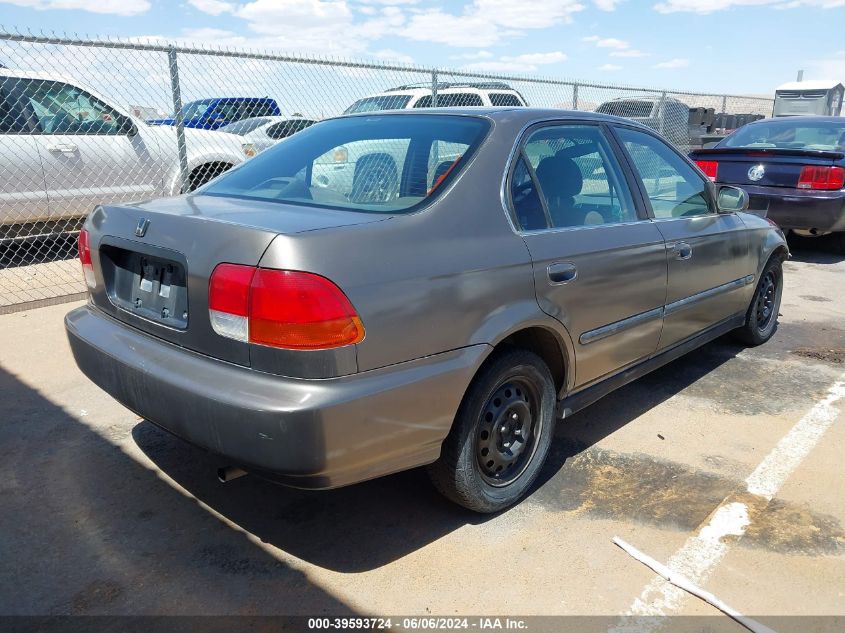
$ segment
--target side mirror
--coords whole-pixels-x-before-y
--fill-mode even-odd
[[[731,213],[744,211],[748,209],[749,203],[749,197],[746,191],[740,188],[731,186],[721,186],[718,191],[717,202],[718,211],[721,213]]]

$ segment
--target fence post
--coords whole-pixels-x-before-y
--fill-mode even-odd
[[[574,82],[573,87],[572,110],[578,110],[578,103],[579,97],[578,84]]]
[[[438,85],[438,73],[436,69],[433,69],[431,75],[432,73],[432,107],[437,107]]]
[[[727,97],[725,94],[722,98],[721,112],[726,114],[727,101]]]
[[[190,184],[186,143],[184,128],[184,115],[182,111],[182,103],[176,49],[170,45],[168,52],[172,99],[175,116],[175,123],[180,172],[183,193],[189,192]]]
[[[665,131],[665,122],[666,114],[665,109],[666,93],[664,90],[661,94],[659,105],[659,130],[658,130],[661,135],[664,135]]]

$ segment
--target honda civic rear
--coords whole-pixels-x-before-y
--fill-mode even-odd
[[[66,316],[66,327],[76,362],[86,375],[138,415],[242,468],[304,487],[334,487],[435,461],[462,396],[487,347],[483,344],[449,347],[429,341],[414,348],[394,344],[397,322],[383,320],[396,306],[372,291],[381,282],[378,244],[392,248],[424,234],[415,227],[414,211],[438,203],[440,193],[458,179],[492,124],[482,117],[406,116],[392,122],[377,116],[324,122],[270,150],[192,195],[128,206],[101,206],[92,211],[79,237],[79,252],[89,293],[89,303]],[[338,192],[312,178],[314,167],[339,154],[338,146],[358,157],[349,192]]]

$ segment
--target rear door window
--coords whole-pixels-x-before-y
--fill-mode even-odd
[[[522,152],[526,162],[525,171],[530,171],[552,228],[610,224],[635,221],[637,217],[636,208],[618,162],[602,130],[598,126],[572,124],[545,126],[533,131],[524,144]],[[531,225],[538,221],[536,211],[529,214]],[[514,208],[520,215],[515,199]],[[526,178],[519,173],[523,182]],[[528,191],[527,183],[523,188]]]

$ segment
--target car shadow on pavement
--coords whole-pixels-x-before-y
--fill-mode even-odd
[[[433,489],[424,470],[417,469],[335,490],[321,491],[298,490],[280,485],[253,475],[242,477],[224,484],[217,481],[216,468],[227,464],[225,459],[189,445],[144,420],[131,431],[139,447],[159,468],[196,498],[262,541],[318,566],[341,572],[359,572],[378,568],[421,548],[468,523],[480,523],[488,518],[450,504]]]
[[[801,237],[791,233],[788,237],[788,245],[790,249],[791,260],[804,263],[827,264],[834,264],[845,261],[845,254],[838,253],[833,242],[833,237],[829,235],[818,237]]]
[[[86,412],[73,416],[0,367],[0,392],[3,396],[0,432],[0,605],[1,615],[111,615],[216,614],[353,615],[353,609],[308,579],[305,574],[268,553],[241,531],[235,530],[126,453],[121,445],[135,451],[127,425],[121,424],[96,432],[86,423]]]
[[[571,459],[653,408],[689,387],[734,358],[745,348],[726,335],[664,366],[612,393],[567,419],[558,422],[555,439],[545,466],[535,487],[554,485],[559,478],[566,476],[566,463]]]
[[[146,421],[133,428],[133,436],[141,450],[164,472],[197,499],[261,540],[310,563],[339,572],[359,572],[378,568],[417,550],[467,524],[480,524],[492,518],[456,507],[438,496],[422,468],[340,489],[327,491],[303,491],[284,487],[254,476],[246,476],[224,484],[216,481],[216,468],[225,464],[225,460],[188,445]],[[566,461],[683,389],[734,356],[742,348],[721,339],[612,394],[558,426],[557,440],[537,486],[554,485],[557,477],[566,476]]]

